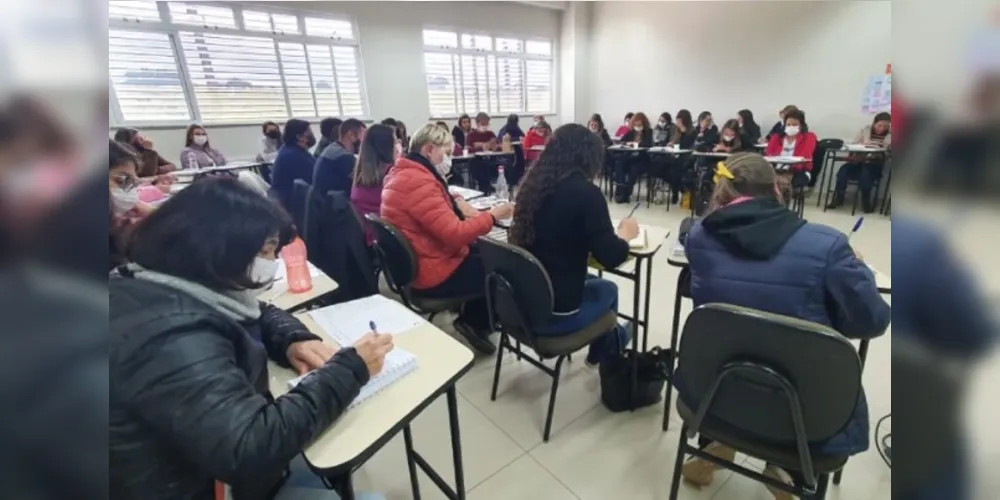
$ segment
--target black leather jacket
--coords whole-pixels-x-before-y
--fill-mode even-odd
[[[233,487],[233,496],[239,500],[268,498],[290,460],[337,419],[370,376],[363,361],[353,348],[342,349],[321,369],[276,401],[267,392],[267,357],[287,367],[285,351],[292,342],[314,338],[302,324],[283,311],[264,305],[260,319],[252,324],[240,324],[186,293],[163,285],[117,275],[109,280],[110,335],[110,417],[109,456],[111,497],[117,499],[213,499],[213,481],[218,479]]]

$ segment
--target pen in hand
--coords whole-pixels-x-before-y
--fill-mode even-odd
[[[632,209],[626,217],[626,219],[631,218],[637,209],[640,207],[641,203],[642,202],[637,202]]]
[[[371,332],[377,334],[377,327],[374,321],[369,321],[369,325],[370,329]]]

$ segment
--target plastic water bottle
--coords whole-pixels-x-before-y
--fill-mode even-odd
[[[505,201],[509,201],[509,193],[508,188],[505,177],[504,168],[501,164],[498,168],[498,177],[497,181],[495,185],[495,195],[496,197]]]
[[[312,283],[308,263],[306,246],[304,242],[301,238],[296,237],[293,241],[284,247],[281,252],[281,256],[285,263],[286,267],[286,279],[288,284],[288,288],[291,293],[301,293],[306,292],[312,289]]]

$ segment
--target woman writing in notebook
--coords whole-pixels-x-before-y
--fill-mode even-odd
[[[578,331],[597,321],[610,311],[617,312],[618,291],[615,283],[588,275],[588,257],[592,256],[605,268],[616,268],[628,259],[629,241],[640,233],[635,218],[624,219],[616,229],[613,225],[602,192],[592,181],[603,166],[604,146],[597,136],[581,125],[567,124],[557,129],[537,162],[527,175],[517,196],[516,210],[510,232],[510,242],[528,250],[541,262],[552,282],[555,314],[550,324],[538,331],[538,335],[559,336]],[[628,328],[619,325],[592,343],[586,360],[591,366],[618,354],[629,339]]]
[[[352,347],[335,348],[307,330],[303,324],[284,311],[257,300],[256,295],[273,281],[278,266],[276,255],[292,235],[290,218],[277,204],[232,178],[210,178],[191,184],[138,224],[127,248],[128,264],[116,268],[109,280],[110,358],[110,433],[109,438],[110,490],[119,498],[211,498],[214,480],[231,485],[235,498],[257,498],[274,489],[289,466],[296,485],[322,486],[301,460],[293,461],[306,446],[338,418],[369,378],[380,372],[386,355],[393,347],[391,335],[368,333]],[[268,361],[311,375],[283,396],[274,399],[269,392]]]

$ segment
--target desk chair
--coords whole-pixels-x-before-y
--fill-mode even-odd
[[[671,500],[677,499],[684,459],[690,454],[767,485],[803,498],[825,499],[831,473],[842,468],[848,456],[814,456],[809,445],[823,442],[840,432],[851,420],[861,389],[861,363],[857,352],[849,341],[831,328],[801,320],[725,304],[707,304],[694,310],[686,321],[674,381],[688,390],[679,392],[677,409],[684,422],[679,442],[670,495]],[[719,459],[687,443],[696,433],[779,467],[802,472],[806,484],[789,486],[748,468]]]
[[[812,177],[809,183],[810,188],[815,187],[819,181],[821,192],[825,183],[821,181],[827,157],[827,152],[839,150],[844,147],[844,141],[840,139],[828,139],[821,139],[817,144],[813,155],[812,162],[813,166]]]
[[[289,202],[290,206],[285,207],[291,216],[300,236],[301,236],[305,242],[307,230],[307,221],[308,205],[307,201],[309,197],[311,189],[311,185],[305,181],[300,179],[296,179],[293,184],[292,196]]]
[[[412,289],[411,286],[417,275],[417,258],[407,239],[396,227],[373,214],[366,214],[366,218],[374,230],[375,239],[374,249],[389,288],[401,297],[405,306],[421,315],[428,315],[428,321],[432,321],[435,316],[441,312],[459,309],[463,304],[482,295],[441,298],[422,297],[419,292]]]
[[[504,349],[510,350],[553,378],[548,407],[543,433],[543,442],[549,440],[556,396],[563,361],[571,354],[586,346],[615,327],[617,319],[616,313],[611,310],[597,321],[579,331],[557,336],[539,336],[534,332],[537,328],[548,323],[553,314],[554,300],[551,282],[544,268],[536,258],[524,249],[487,238],[480,238],[479,249],[487,271],[486,292],[491,324],[499,323],[501,336],[498,345],[491,400],[496,401],[497,391]],[[525,354],[519,346],[522,342],[537,353],[541,359],[556,358],[555,369],[551,368]]]

